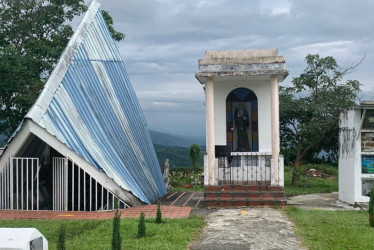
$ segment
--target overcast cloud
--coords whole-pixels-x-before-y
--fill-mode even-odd
[[[283,84],[289,84],[293,77],[298,76],[306,66],[304,60],[305,56],[310,53],[336,57],[340,65],[347,66],[358,61],[366,55],[365,61],[348,77],[360,81],[364,91],[374,91],[374,72],[371,67],[374,63],[374,1],[360,0],[312,0],[303,1],[299,0],[267,0],[259,1],[237,0],[138,0],[117,1],[112,0],[99,0],[102,9],[109,11],[114,20],[116,30],[126,33],[125,40],[117,44],[121,54],[126,64],[127,70],[145,114],[150,128],[157,131],[182,135],[205,135],[205,113],[203,88],[194,77],[199,58],[203,58],[206,50],[266,49],[271,48],[278,48],[280,55],[285,57],[290,74]],[[373,98],[368,94],[366,98]]]

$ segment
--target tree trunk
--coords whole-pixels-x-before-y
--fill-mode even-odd
[[[298,180],[300,176],[300,172],[299,170],[302,158],[302,154],[301,149],[302,141],[300,141],[298,145],[297,151],[296,153],[296,157],[295,161],[293,165],[292,178],[291,185],[293,186],[297,186]]]
[[[293,165],[292,180],[291,184],[292,186],[296,186],[299,178],[300,177],[302,173],[301,164],[304,157],[309,153],[321,142],[325,139],[327,135],[333,131],[338,126],[334,123],[328,130],[324,131],[320,137],[303,150],[302,151],[302,146],[303,140],[299,141],[298,149],[297,150],[296,159]]]
[[[291,185],[293,186],[297,186],[299,177],[300,177],[300,160],[298,156],[297,157],[295,163],[293,165],[292,178]]]

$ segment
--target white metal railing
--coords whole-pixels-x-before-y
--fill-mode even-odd
[[[216,169],[217,178],[218,184],[239,184],[252,185],[260,183],[265,184],[270,184],[271,178],[271,155],[266,154],[250,153],[231,153],[231,157],[218,157],[218,165]]]
[[[232,152],[230,157],[217,157],[215,160],[215,170],[214,174],[215,178],[215,185],[228,184],[255,185],[259,184],[268,185],[277,185],[284,186],[283,169],[283,155],[279,156],[278,172],[279,180],[274,180],[274,168],[273,163],[272,154],[268,152]],[[204,159],[204,184],[209,185],[209,174],[207,166],[207,158],[205,154]]]
[[[0,171],[0,209],[34,210],[39,210],[39,171],[40,167],[38,158],[29,158],[11,157]]]
[[[93,178],[85,171],[80,167],[73,160],[68,157],[64,158],[56,157],[53,160],[53,178],[54,182],[53,187],[53,210],[64,211],[109,211],[115,209],[115,197],[117,197],[119,208],[128,208],[130,206],[120,199],[114,193],[107,189],[99,182]]]
[[[52,196],[53,204],[53,210],[62,211],[66,211],[67,209],[67,192],[66,188],[69,186],[67,185],[68,175],[66,171],[69,169],[65,166],[66,158],[59,158],[55,157],[54,159],[53,157],[53,166],[52,164],[53,172],[53,198]]]
[[[46,180],[42,180],[44,184],[40,184],[39,175],[41,167],[38,158],[14,157],[10,157],[3,168],[0,171],[0,209],[33,210],[45,209],[49,207],[57,211],[109,211],[115,209],[115,201],[117,197],[119,208],[128,208],[130,206],[92,177],[71,159],[58,157],[52,159],[52,186],[45,184]],[[52,187],[52,200],[47,200],[49,191]],[[45,193],[41,198],[40,189]]]

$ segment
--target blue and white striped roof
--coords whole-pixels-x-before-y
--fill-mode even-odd
[[[148,203],[156,200],[166,193],[165,186],[157,159],[147,127],[146,121],[118,50],[109,32],[99,9],[99,3],[93,0],[86,14],[61,57],[38,99],[26,116],[45,129],[99,170],[103,171],[119,185],[124,189],[130,191],[143,202]]]

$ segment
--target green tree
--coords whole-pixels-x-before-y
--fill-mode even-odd
[[[281,142],[282,152],[286,153],[293,166],[292,184],[297,186],[297,180],[303,170],[300,166],[304,159],[318,153],[322,150],[329,152],[338,149],[338,138],[339,118],[340,110],[355,105],[355,101],[359,90],[359,82],[355,80],[348,80],[343,83],[343,77],[351,72],[360,62],[354,65],[344,69],[338,66],[336,60],[332,57],[328,57],[322,58],[318,55],[307,55],[306,58],[307,67],[301,75],[293,79],[291,87],[280,87],[280,118]]]
[[[190,148],[189,155],[192,165],[193,168],[195,169],[199,168],[199,162],[201,155],[201,151],[200,146],[196,144],[192,144]]]
[[[0,133],[10,136],[17,127],[36,99],[54,66],[67,44],[73,32],[72,27],[67,23],[84,12],[87,8],[83,0],[1,0],[0,5],[0,123]],[[112,26],[113,21],[108,12],[103,11],[104,18],[114,39],[121,40],[125,37],[123,34],[115,31]]]
[[[111,34],[112,38],[116,41],[121,41],[125,38],[125,34],[116,31],[113,26],[113,20],[108,11],[102,10],[101,9],[101,13],[105,21],[109,31]]]
[[[34,102],[49,75],[55,63],[65,47],[70,37],[73,33],[71,26],[66,24],[65,21],[70,21],[76,16],[81,14],[86,8],[83,0],[62,1],[62,0],[47,1],[37,0],[5,0],[0,2],[0,76],[1,80],[0,87],[0,105],[1,109],[0,116],[0,132],[4,133],[8,136],[13,132],[29,109]]]

